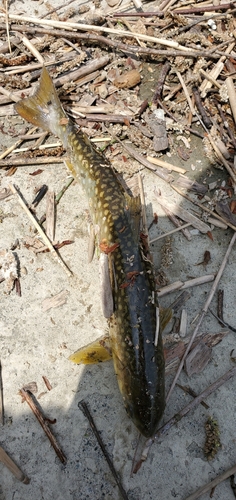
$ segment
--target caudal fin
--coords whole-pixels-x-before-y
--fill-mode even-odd
[[[47,70],[43,67],[41,75],[39,87],[38,88],[33,96],[19,101],[15,106],[16,111],[25,119],[31,123],[60,137],[60,120],[66,116],[56,92],[52,81]]]

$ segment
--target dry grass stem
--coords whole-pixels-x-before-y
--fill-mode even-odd
[[[2,160],[15,150],[23,141],[24,140],[20,139],[14,144],[6,150],[0,155],[0,160]],[[26,135],[27,136],[33,134],[37,129],[37,127],[33,127]]]
[[[166,399],[166,403],[169,400],[184,364],[184,362],[191,348],[195,338],[197,334],[201,324],[206,314],[211,302],[224,270],[228,260],[228,258],[232,250],[236,240],[236,231],[232,238],[228,248],[218,272],[211,289],[207,299],[202,309],[202,312],[197,323],[190,340],[187,348],[181,361],[178,369]]]
[[[184,282],[180,281],[177,281],[171,284],[158,289],[157,293],[158,297],[161,297],[177,290],[183,290],[199,285],[201,285],[214,280],[215,276],[214,274],[208,274],[210,275],[206,275],[188,280]]]
[[[221,222],[227,226],[231,227],[232,229],[236,231],[236,226],[235,226],[213,211],[206,206],[201,203],[198,202],[190,197],[186,194],[182,192],[182,191],[172,184],[171,187],[179,194],[195,205],[199,207],[202,210],[212,215],[213,217]]]
[[[36,25],[50,26],[56,28],[62,28],[68,30],[75,30],[99,32],[107,33],[115,35],[117,38],[124,37],[133,38],[134,35],[128,31],[124,31],[105,27],[101,26],[69,22],[65,22],[52,20],[39,19],[39,18],[9,14],[9,19],[24,22],[32,23]],[[186,53],[191,53],[192,49],[181,45],[177,42],[169,40],[165,40],[164,38],[159,38],[142,34],[137,34],[138,38],[141,40],[166,46],[175,49],[177,49]],[[0,13],[0,17],[4,17],[4,15]]]
[[[61,265],[66,272],[67,276],[72,276],[72,272],[69,269],[56,251],[51,242],[46,235],[32,213],[28,208],[18,190],[13,185],[9,185],[10,190],[11,189],[12,193],[17,195],[19,203],[27,214],[29,218],[35,227],[42,238],[45,244],[49,249],[55,261]]]
[[[43,164],[45,165],[52,164],[56,164],[63,163],[66,158],[64,157],[58,157],[60,158],[54,157],[47,157],[43,156],[45,157],[25,158],[11,158],[10,160],[0,161],[0,168],[2,168],[14,166],[21,167],[26,166],[30,166],[34,165],[34,166]]]
[[[235,45],[235,42],[232,42],[227,48],[225,52],[225,55],[221,57],[212,70],[210,71],[209,76],[214,80],[216,80],[221,72],[224,66],[225,58],[226,60],[227,55],[229,55],[233,49]],[[212,82],[208,80],[210,79],[204,79],[199,88],[199,92],[201,92],[201,97],[205,97],[208,89],[209,90],[212,86]]]
[[[39,52],[34,46],[31,42],[25,35],[23,37],[20,33],[19,37],[20,36],[23,43],[29,50],[33,55],[39,62],[42,65],[44,65],[44,59]]]
[[[176,227],[176,228],[153,239],[149,241],[150,244],[154,243],[154,242],[164,238],[173,234],[179,231],[182,231],[192,225],[191,223],[187,223],[182,225],[178,227]]]
[[[155,165],[165,168],[168,170],[173,171],[184,174],[185,172],[186,174],[186,169],[184,169],[180,167],[174,165],[155,157],[147,156],[147,160]]]
[[[205,223],[203,222],[197,217],[192,214],[187,210],[183,208],[177,203],[172,203],[168,201],[168,204],[166,201],[164,197],[158,194],[157,190],[155,189],[154,191],[158,204],[163,207],[164,211],[166,208],[167,210],[186,222],[190,223],[201,232],[205,234],[210,231],[210,227]]]
[[[199,488],[196,492],[185,498],[185,500],[195,500],[197,499],[206,493],[212,490],[219,484],[224,481],[231,476],[235,474],[236,474],[236,465],[234,465],[234,466],[224,472],[216,477],[215,479],[203,486]]]

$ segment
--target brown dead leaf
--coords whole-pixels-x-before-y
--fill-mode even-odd
[[[118,88],[131,88],[135,86],[140,83],[141,79],[140,72],[134,69],[135,70],[131,70],[117,77],[116,78],[113,83]]]
[[[236,214],[236,200],[232,200],[230,203],[230,209],[233,214]]]

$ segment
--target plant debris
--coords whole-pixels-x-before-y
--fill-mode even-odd
[[[212,460],[218,452],[220,447],[221,447],[220,437],[220,433],[218,423],[216,419],[213,419],[213,417],[209,417],[205,424],[206,439],[204,447],[204,453],[208,461]]]

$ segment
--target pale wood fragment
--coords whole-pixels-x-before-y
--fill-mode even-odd
[[[47,195],[46,216],[46,233],[50,241],[54,241],[55,227],[55,195],[54,191],[48,190]]]
[[[168,170],[173,171],[184,174],[186,171],[187,170],[180,167],[179,167],[155,157],[147,156],[147,160],[152,163],[159,166],[167,169]]]
[[[194,374],[198,374],[199,373],[203,370],[210,360],[212,356],[212,349],[206,345],[203,341],[200,341],[192,350],[187,357],[185,361],[184,367],[186,372],[189,377]]]

